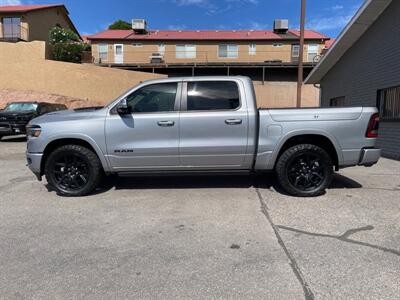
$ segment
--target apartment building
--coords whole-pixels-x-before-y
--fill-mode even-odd
[[[299,30],[289,29],[287,20],[275,20],[274,30],[147,30],[145,20],[134,20],[132,30],[108,30],[89,36],[92,46],[93,63],[123,68],[137,68],[135,69],[156,68],[158,72],[160,68],[210,68],[223,67],[229,71],[229,67],[278,67],[297,68],[300,50],[299,43]],[[310,30],[305,30],[304,63],[311,68],[318,61],[326,43],[330,38],[320,33]]]
[[[49,37],[49,31],[53,26],[58,26],[71,29],[79,35],[79,33],[69,17],[69,12],[63,4],[52,4],[48,5],[22,5],[0,6],[0,41],[10,42],[27,41],[33,41],[37,40],[44,41],[48,41]]]

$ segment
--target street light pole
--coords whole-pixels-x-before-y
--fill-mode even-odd
[[[305,26],[306,4],[306,0],[301,0],[301,6],[300,27],[300,37],[299,54],[298,73],[297,94],[297,98],[296,105],[297,107],[301,107],[302,92],[303,78],[303,67],[304,45],[304,38]]]

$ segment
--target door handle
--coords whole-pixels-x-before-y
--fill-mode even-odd
[[[167,127],[174,126],[175,122],[173,121],[159,121],[157,122],[158,126],[165,127]]]
[[[240,119],[229,119],[225,120],[225,123],[228,125],[237,125],[242,123],[242,120]]]

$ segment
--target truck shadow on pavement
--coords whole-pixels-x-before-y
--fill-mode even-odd
[[[17,136],[11,136],[7,137],[7,136],[2,138],[1,140],[0,138],[0,143],[4,143],[17,142],[26,142],[27,140],[26,136],[24,135],[21,135]]]
[[[101,185],[93,194],[100,194],[108,191],[112,189],[120,190],[151,189],[195,189],[218,188],[245,188],[256,187],[262,189],[272,189],[281,194],[287,195],[280,187],[273,173],[257,175],[234,175],[218,176],[214,175],[170,176],[158,176],[128,177],[110,176],[106,177]],[[329,189],[349,189],[362,188],[361,184],[349,178],[339,174],[335,174]]]

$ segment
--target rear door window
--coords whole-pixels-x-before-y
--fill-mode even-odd
[[[234,110],[240,107],[240,102],[239,91],[237,83],[232,81],[200,81],[196,82],[187,82],[187,111],[201,111],[230,110]]]

